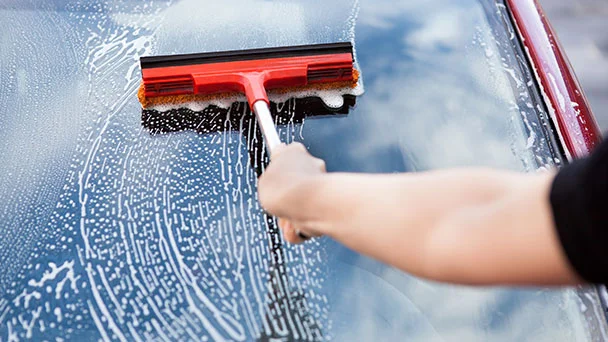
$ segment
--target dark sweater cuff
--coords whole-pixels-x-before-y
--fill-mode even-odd
[[[585,229],[592,226],[587,215],[588,207],[584,193],[584,182],[585,172],[587,168],[588,160],[578,160],[560,170],[552,185],[550,200],[557,232],[564,251],[572,267],[585,281],[593,283],[601,283],[605,282],[595,263],[596,257],[593,252],[593,233]]]

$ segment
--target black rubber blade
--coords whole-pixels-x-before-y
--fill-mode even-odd
[[[343,42],[339,43],[310,45],[242,50],[205,53],[144,57],[140,57],[141,68],[143,69],[204,64],[253,60],[280,58],[297,57],[332,54],[353,53],[353,45],[349,42]]]

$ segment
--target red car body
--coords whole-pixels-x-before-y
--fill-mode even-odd
[[[588,102],[553,28],[549,22],[538,0],[507,0],[508,7],[534,70],[549,109],[553,115],[560,139],[569,158],[577,158],[586,156],[601,140],[601,134]]]

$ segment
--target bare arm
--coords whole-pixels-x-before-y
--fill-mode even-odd
[[[549,190],[554,174],[529,175],[483,169],[465,169],[394,175],[326,174],[322,162],[310,156],[301,145],[289,145],[277,155],[260,181],[260,199],[268,211],[289,221],[282,224],[288,241],[299,242],[293,232],[295,228],[314,235],[328,235],[353,249],[418,276],[439,281],[467,284],[517,284],[521,285],[576,284],[581,282],[566,260],[555,231],[549,203]]]

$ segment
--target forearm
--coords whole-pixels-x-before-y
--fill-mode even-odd
[[[331,174],[320,177],[307,187],[308,196],[299,200],[299,221],[343,243],[351,248],[419,276],[442,281],[472,284],[566,284],[578,282],[564,257],[554,232],[548,197],[551,175],[531,175],[485,170],[456,170],[413,174],[382,175]]]

